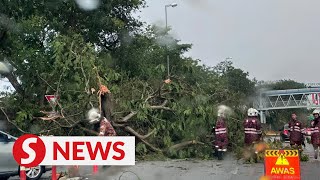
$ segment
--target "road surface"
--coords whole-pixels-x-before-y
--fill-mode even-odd
[[[230,156],[228,156],[222,161],[212,160],[208,161],[194,160],[179,160],[161,161],[141,162],[137,162],[135,166],[125,167],[111,167],[104,170],[101,168],[98,175],[94,177],[90,176],[92,172],[92,167],[80,167],[80,171],[84,177],[88,177],[88,179],[105,180],[138,180],[138,176],[142,180],[210,180],[214,179],[225,180],[256,180],[264,174],[264,167],[263,163],[251,164],[244,164],[241,162],[236,160]],[[301,176],[302,180],[320,180],[320,175],[319,171],[320,164],[320,160],[314,160],[312,152],[313,151],[311,145],[307,144],[305,151],[309,154],[310,158],[309,162],[301,162]],[[51,172],[47,172],[42,179],[50,179]],[[59,167],[57,171],[68,171],[63,167]],[[19,178],[15,177],[14,178],[10,178],[10,180],[16,180]]]

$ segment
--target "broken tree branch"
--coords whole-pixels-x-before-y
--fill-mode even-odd
[[[61,129],[61,127],[56,127],[56,128],[45,130],[43,130],[37,133],[38,135],[42,135],[46,133],[46,135],[49,135],[50,132],[58,129]]]
[[[151,98],[155,97],[156,96],[151,95],[147,97],[145,101],[146,104]]]
[[[157,152],[162,152],[162,150],[155,147],[143,139],[140,139],[143,143],[147,145],[152,151]]]
[[[16,124],[11,121],[6,113],[2,107],[0,108],[3,113],[6,117],[7,121],[13,125],[21,132],[26,134],[27,132],[18,127]]]
[[[141,135],[131,128],[132,127],[126,126],[125,129],[126,131],[134,135],[138,138],[152,150],[156,152],[161,152],[163,151],[155,147],[143,139],[147,138],[146,137],[146,136]],[[150,136],[149,134],[151,133],[147,134]]]
[[[90,82],[89,77],[88,79],[85,73],[85,71],[83,67],[83,62],[81,58],[80,63],[81,61],[80,65],[82,73],[84,77],[85,85],[85,90],[87,94],[90,94],[90,90],[89,83]]]
[[[43,77],[42,78],[38,72],[37,73],[38,77],[43,81],[47,84],[45,85],[48,85],[52,90],[56,91],[58,90],[54,88],[49,84],[51,83],[48,83]]]
[[[127,127],[126,125],[125,130],[134,135],[140,139],[146,139],[147,138],[156,132],[156,129],[152,130],[151,132],[146,135],[142,135],[135,131],[135,130],[128,126]]]
[[[144,139],[143,135],[141,135],[130,127],[131,126],[127,126],[126,125],[125,130],[134,135],[138,138],[140,139]]]
[[[168,107],[158,106],[151,106],[151,109],[161,109],[171,111],[172,109]]]
[[[169,148],[169,150],[178,150],[190,145],[201,144],[199,145],[204,145],[206,144],[201,142],[194,140],[190,141],[187,141],[180,143],[174,145]]]
[[[143,139],[146,139],[147,138],[156,132],[156,129],[153,130],[149,133],[148,134],[143,136]]]
[[[115,121],[118,123],[124,123],[128,121],[130,119],[138,113],[133,111],[132,112],[123,118],[119,120]]]
[[[120,124],[113,122],[111,122],[113,127],[125,127],[125,124]]]
[[[55,121],[57,119],[61,118],[61,116],[55,116],[51,117],[39,117],[39,119],[46,121]]]
[[[158,109],[171,110],[168,106],[167,108],[166,106],[168,102],[168,100],[165,100],[161,105],[151,106],[149,107],[152,109]]]
[[[81,121],[82,123],[82,120],[75,122],[75,123],[68,126],[60,124],[60,123],[54,120],[52,121],[56,123],[56,124],[62,128],[73,128],[79,124]]]

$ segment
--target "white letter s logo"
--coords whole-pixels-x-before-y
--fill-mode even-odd
[[[27,158],[21,158],[21,163],[24,164],[28,164],[34,161],[36,157],[36,153],[32,148],[31,149],[29,145],[32,143],[37,143],[37,138],[30,138],[26,139],[23,143],[22,146],[23,151],[25,152],[30,156]]]

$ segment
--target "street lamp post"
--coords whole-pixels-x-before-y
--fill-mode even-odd
[[[177,3],[173,3],[171,4],[165,5],[165,18],[166,26],[166,30],[168,30],[167,15],[167,8],[170,7],[176,7],[177,5]],[[167,51],[167,67],[168,79],[170,79],[170,69],[169,71],[170,65],[169,66],[170,61],[169,54]]]

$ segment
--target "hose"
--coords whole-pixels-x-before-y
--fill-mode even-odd
[[[121,180],[121,178],[125,173],[129,173],[129,172],[135,175],[138,179],[139,180],[141,180],[139,176],[135,173],[131,171],[124,171],[124,173],[123,171],[121,175],[120,175],[118,180]]]

